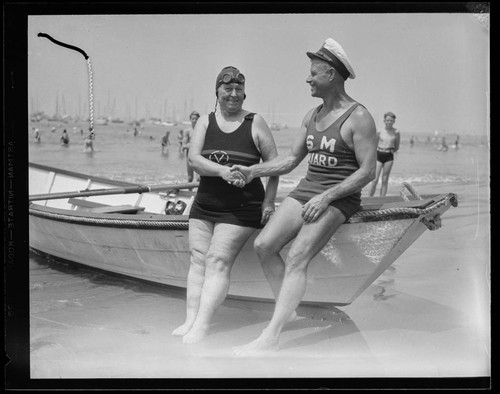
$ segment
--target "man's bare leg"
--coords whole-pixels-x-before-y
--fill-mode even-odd
[[[280,254],[281,249],[295,237],[299,231],[303,223],[303,219],[298,213],[294,220],[287,212],[300,213],[302,205],[296,200],[292,198],[286,198],[255,240],[254,244],[254,248],[261,264],[266,278],[274,295],[275,300],[277,301],[285,273],[285,263]],[[284,220],[283,215],[290,221],[286,228],[282,229],[280,223]],[[294,310],[288,320],[293,321],[298,317]]]
[[[306,279],[307,266],[312,259],[322,248],[345,220],[345,218],[337,208],[329,207],[325,213],[314,223],[304,223],[291,248],[285,263],[285,274],[276,305],[271,321],[258,338],[246,345],[232,348],[237,356],[254,356],[268,351],[277,350],[279,343],[279,337],[285,323],[301,301],[306,289]],[[283,221],[283,227],[289,224]]]

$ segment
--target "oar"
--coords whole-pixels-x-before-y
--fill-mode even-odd
[[[39,194],[29,196],[29,201],[45,200],[54,199],[59,199],[77,197],[97,196],[104,195],[141,193],[183,189],[190,189],[198,186],[199,182],[192,182],[188,183],[183,183],[164,185],[141,185],[118,188],[101,189],[74,191],[57,193]]]

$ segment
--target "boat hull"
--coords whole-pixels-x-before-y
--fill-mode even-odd
[[[168,215],[147,211],[136,214],[114,213],[98,213],[89,208],[80,209],[66,201],[43,201],[30,204],[29,213],[29,239],[30,247],[45,254],[109,272],[156,283],[185,288],[190,261],[187,215]],[[343,225],[309,265],[307,289],[303,299],[303,303],[344,305],[350,304],[368,287],[430,226],[428,222],[440,216],[452,203],[453,195],[448,195],[432,210],[391,209],[367,211],[362,215],[356,215]],[[270,300],[273,296],[260,264],[253,250],[253,241],[258,234],[257,230],[239,254],[232,270],[229,297]],[[282,250],[282,257],[286,258],[289,244]],[[152,195],[142,201],[154,201]],[[38,192],[47,192],[46,188],[34,190]],[[70,183],[73,188],[76,182],[72,178]],[[141,196],[132,196],[136,201]],[[99,188],[105,183],[100,180]],[[59,186],[56,191],[64,191]]]

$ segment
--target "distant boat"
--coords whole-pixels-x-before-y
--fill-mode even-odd
[[[276,123],[272,123],[270,127],[271,130],[280,130],[281,128],[281,126],[280,125]]]
[[[96,119],[95,122],[96,125],[107,125],[108,123],[108,119],[103,117],[100,117]]]
[[[111,123],[124,123],[124,121],[122,119],[118,118],[113,118],[111,121]]]

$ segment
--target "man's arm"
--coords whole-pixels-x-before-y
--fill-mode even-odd
[[[246,183],[250,182],[255,178],[269,176],[277,176],[288,173],[297,167],[307,154],[308,152],[305,141],[306,141],[306,137],[307,127],[314,109],[313,108],[304,118],[302,124],[293,141],[290,152],[287,156],[283,157],[278,156],[271,160],[248,167],[240,166],[233,166],[230,170],[241,172],[246,178]]]
[[[276,145],[272,133],[264,119],[258,113],[254,118],[252,133],[253,131],[254,141],[261,154],[263,162],[266,162],[270,161],[278,156]],[[261,223],[265,225],[275,210],[275,198],[276,198],[279,181],[279,176],[270,176],[267,180],[265,191],[265,196],[262,205],[262,212]]]

